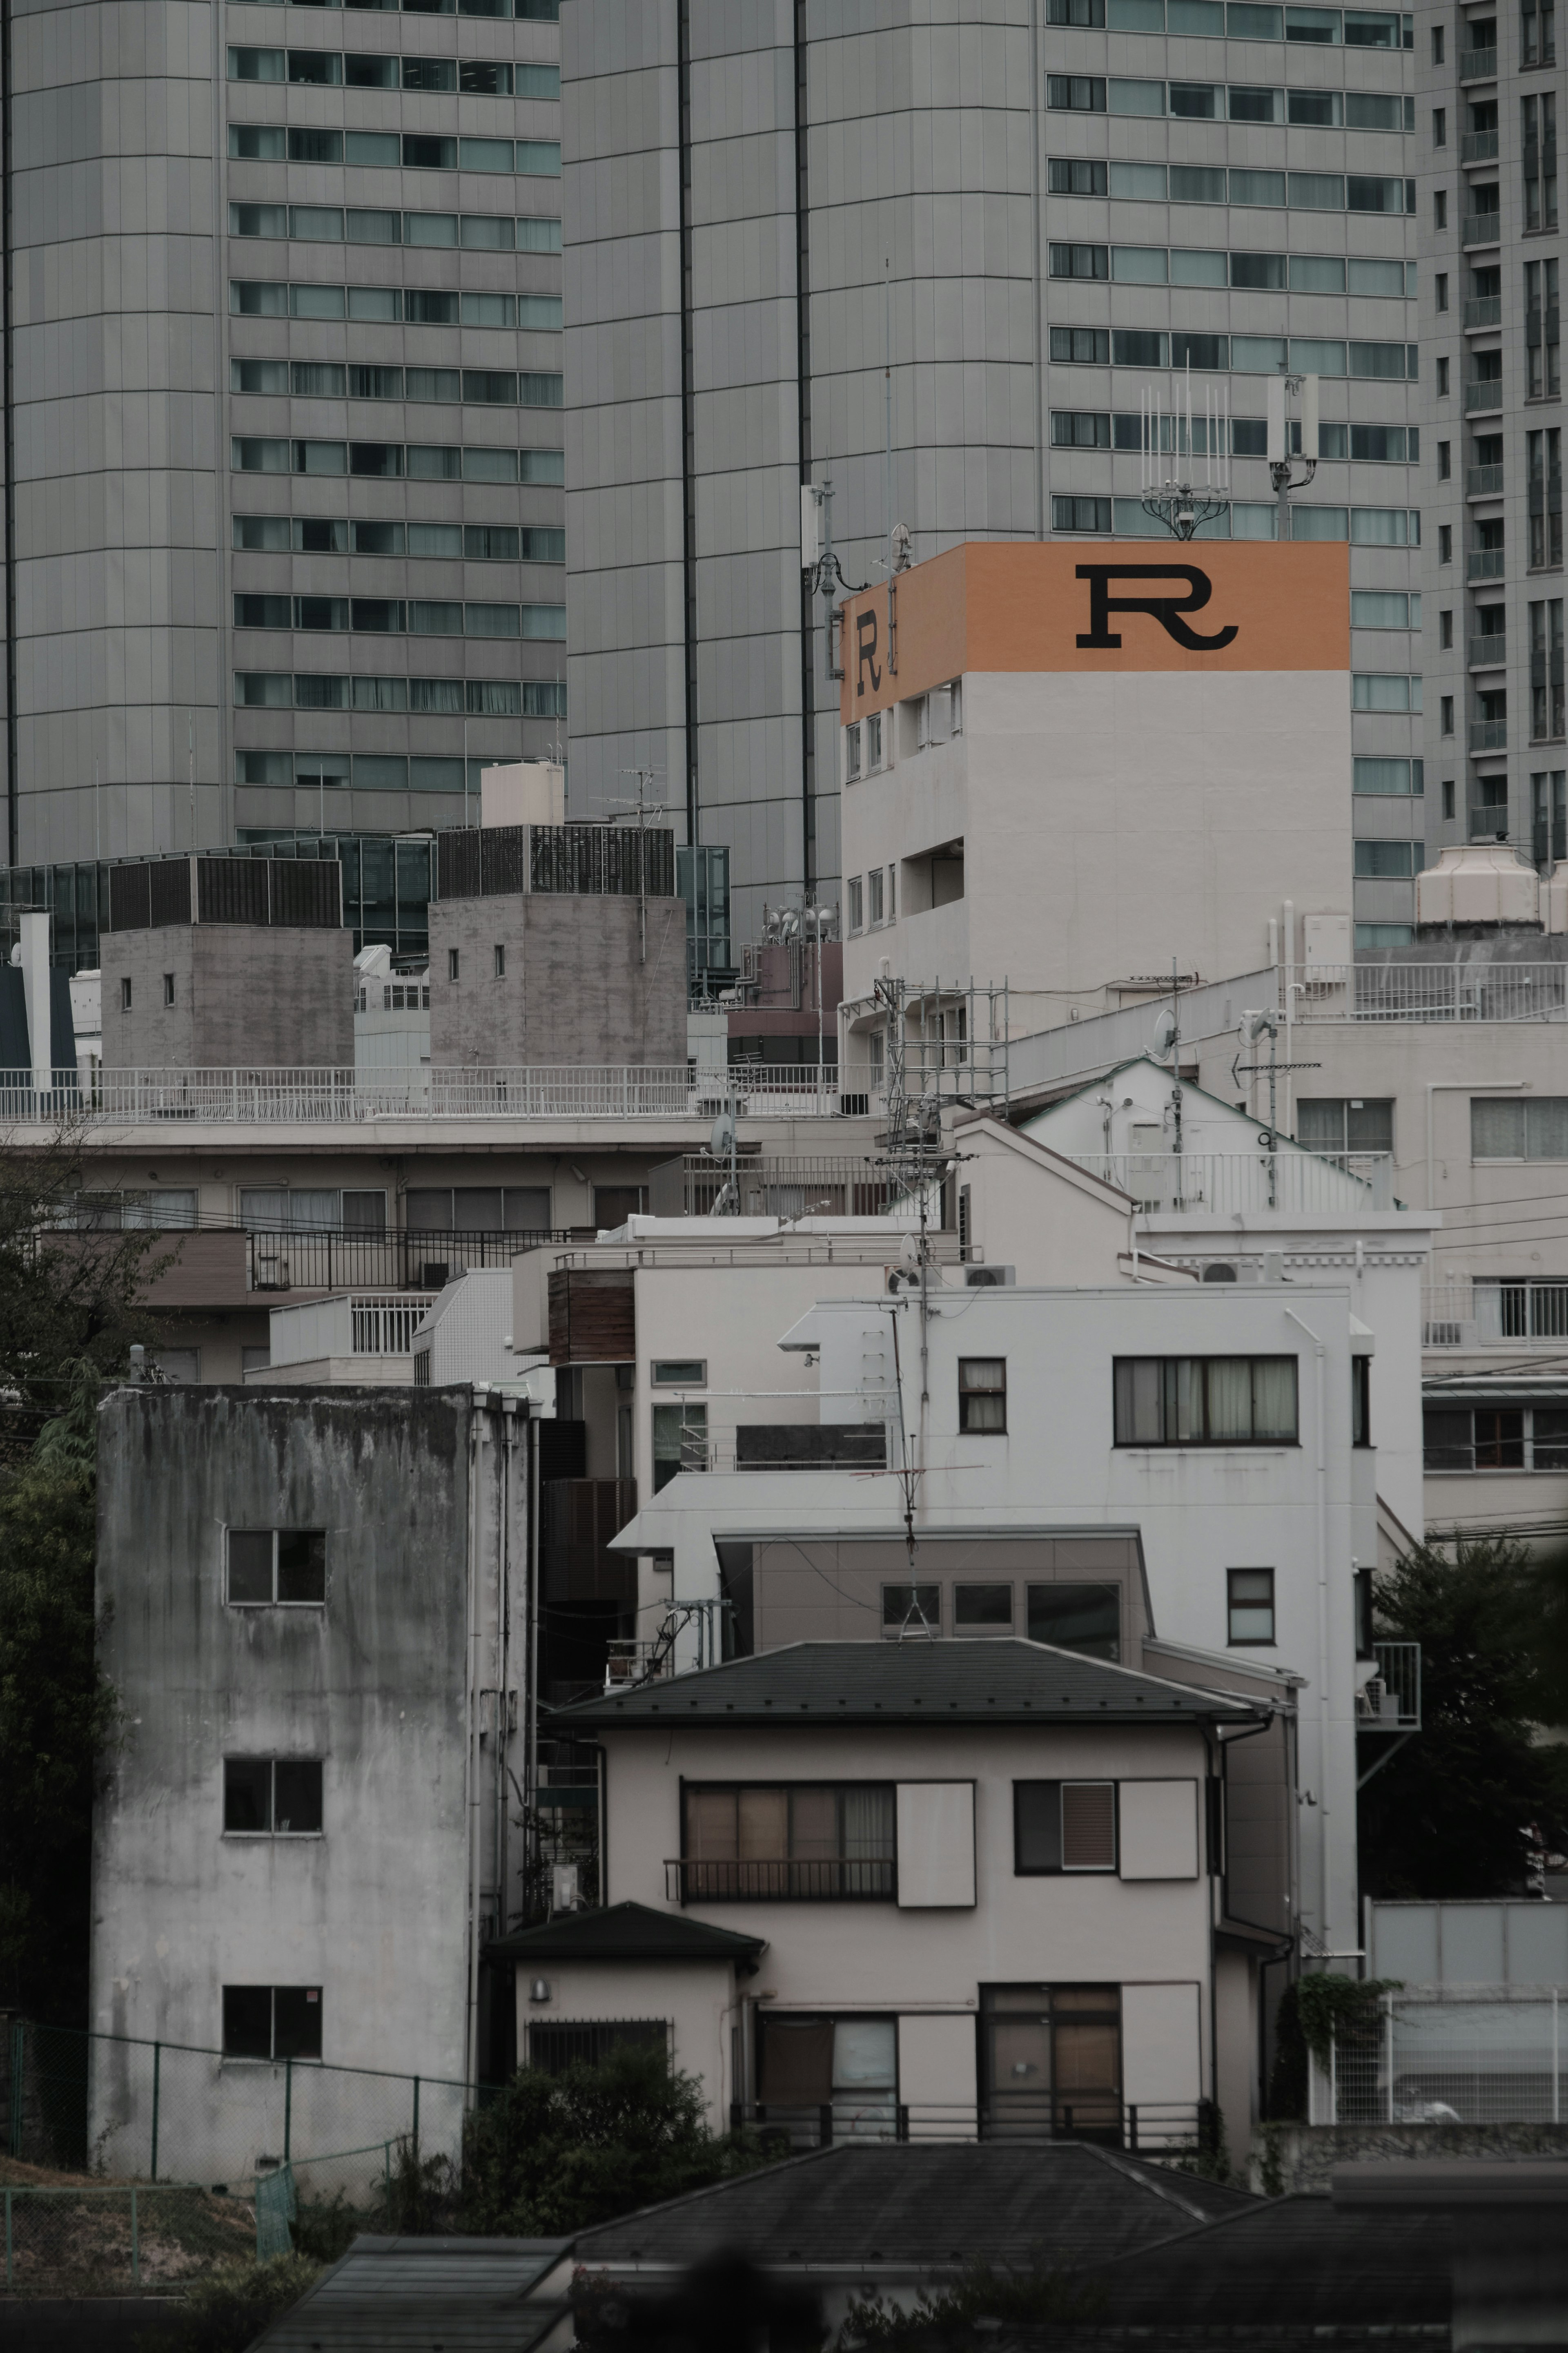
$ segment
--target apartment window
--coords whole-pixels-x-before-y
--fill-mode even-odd
[[[1439,649],[1447,650],[1452,649],[1454,641],[1453,622],[1453,614],[1451,610],[1446,609],[1439,613]]]
[[[1099,77],[1048,75],[1047,79],[1047,103],[1049,110],[1106,112],[1106,80]]]
[[[953,1588],[953,1625],[955,1633],[1010,1633],[1013,1622],[1013,1590],[1010,1582],[959,1583]]]
[[[679,1472],[706,1472],[709,1462],[707,1403],[685,1399],[679,1403],[655,1404],[651,1409],[651,1443],[654,1493],[658,1493]]]
[[[1368,1447],[1372,1444],[1371,1429],[1371,1357],[1363,1354],[1352,1356],[1352,1446]]]
[[[321,2060],[322,2050],[321,1987],[226,1986],[222,1989],[224,2057],[270,2061],[290,2059]]]
[[[1530,535],[1530,563],[1532,569],[1561,569],[1563,559],[1561,427],[1537,429],[1527,434],[1527,488]]]
[[[1528,397],[1558,397],[1561,391],[1561,353],[1558,260],[1552,259],[1524,265]]]
[[[163,976],[163,1002],[167,1008],[174,1006],[175,998],[174,974],[166,972]]]
[[[1442,816],[1445,821],[1453,821],[1456,813],[1455,797],[1455,781],[1451,778],[1441,780],[1441,799]]]
[[[707,1360],[691,1358],[655,1360],[651,1364],[649,1376],[651,1386],[705,1388],[707,1377]]]
[[[892,1785],[810,1783],[777,1786],[686,1784],[682,1791],[682,1844],[679,1874],[681,1900],[878,1900],[895,1895],[895,1803]]]
[[[1554,19],[1554,0],[1521,0],[1521,63],[1525,68],[1546,66],[1555,63]]]
[[[1113,1369],[1115,1443],[1120,1446],[1291,1444],[1298,1440],[1297,1360],[1293,1356],[1193,1358],[1116,1358]]]
[[[881,1620],[884,1633],[940,1634],[942,1621],[940,1584],[933,1581],[884,1585],[881,1589]]]
[[[1444,26],[1439,26],[1432,27],[1431,37],[1431,48],[1433,64],[1440,66],[1445,62],[1446,30]]]
[[[960,1358],[958,1363],[959,1427],[962,1432],[979,1434],[1005,1434],[1006,1428],[1006,1367],[1005,1359],[982,1358]]]
[[[982,2107],[980,2131],[985,2139],[1073,2137],[1122,2145],[1120,1988],[1113,1986],[1046,1986],[1037,1983],[980,1988]]]
[[[1274,1582],[1275,1573],[1272,1567],[1227,1569],[1227,1643],[1233,1647],[1273,1645],[1276,1640]]]
[[[1053,243],[1048,248],[1049,273],[1052,278],[1104,280],[1109,279],[1109,248],[1100,245]]]
[[[1357,755],[1352,759],[1352,790],[1357,796],[1385,797],[1421,797],[1424,793],[1424,761],[1399,756]]]
[[[1531,707],[1531,732],[1532,740],[1561,740],[1564,732],[1563,639],[1563,599],[1558,598],[1531,603],[1529,607]]]
[[[1050,359],[1055,364],[1069,364],[1104,365],[1110,363],[1110,332],[1108,329],[1052,326],[1050,330]]]
[[[847,895],[849,927],[852,934],[860,932],[864,927],[864,891],[863,877],[849,878],[847,885]]]
[[[272,1529],[227,1531],[227,1599],[230,1606],[323,1606],[325,1599],[326,1568],[326,1533],[319,1529]]]
[[[1471,1102],[1471,1145],[1473,1160],[1568,1161],[1568,1098],[1494,1099],[1476,1096]]]
[[[1449,359],[1446,356],[1439,356],[1436,362],[1436,391],[1439,396],[1447,396],[1450,390]]]
[[[1439,698],[1439,712],[1440,733],[1444,736],[1453,736],[1455,730],[1455,698],[1449,694]]]
[[[1554,230],[1558,220],[1554,93],[1548,91],[1521,99],[1523,143],[1524,224],[1526,233]]]
[[[883,869],[876,868],[869,871],[868,878],[868,921],[871,926],[879,926],[884,921],[885,900]]]
[[[1026,1587],[1027,1639],[1116,1663],[1120,1657],[1121,1593],[1115,1585],[1052,1583]]]
[[[1434,227],[1436,231],[1445,231],[1447,225],[1447,194],[1446,190],[1434,191]]]
[[[1452,563],[1452,548],[1453,533],[1451,525],[1440,524],[1438,530],[1438,564],[1446,565]]]
[[[1432,138],[1435,148],[1447,145],[1447,109],[1438,108],[1432,111]],[[1447,306],[1440,303],[1439,308]]]
[[[898,2118],[898,2021],[894,2017],[812,2016],[760,2010],[757,2019],[757,2091],[759,2121],[777,2124],[804,2112],[815,2127],[826,2111],[842,2111],[842,2121],[828,2121],[827,2132],[835,2137],[870,2133],[884,2138],[895,2134]]]
[[[1297,1105],[1297,1141],[1313,1153],[1335,1155],[1360,1153],[1393,1153],[1393,1099],[1349,1098],[1299,1098]]]
[[[1052,529],[1078,533],[1109,533],[1112,527],[1112,501],[1108,498],[1068,496],[1052,496]]]
[[[1358,879],[1409,879],[1419,868],[1418,846],[1409,841],[1363,840],[1353,842],[1353,874]]]
[[[1051,416],[1051,439],[1053,447],[1106,449],[1111,448],[1111,426],[1109,413],[1052,411]]]
[[[1568,1409],[1536,1405],[1483,1409],[1428,1408],[1424,1414],[1424,1467],[1428,1471],[1514,1470],[1560,1472],[1568,1469]],[[1519,1297],[1537,1286],[1510,1285],[1503,1290]],[[1548,1302],[1561,1301],[1561,1286],[1551,1286]],[[1562,1330],[1561,1316],[1556,1324],[1544,1324],[1542,1332]]]
[[[1565,791],[1568,771],[1537,772],[1531,776],[1531,791],[1533,852],[1538,868],[1546,869],[1568,859],[1568,796]]]
[[[460,951],[454,946],[447,951],[448,981],[457,982],[460,976]]]
[[[861,773],[861,739],[859,724],[847,727],[845,732],[846,776],[847,783],[858,780]]]
[[[868,716],[864,723],[866,766],[868,773],[878,771],[882,766],[882,717],[879,712]]]
[[[427,1234],[549,1234],[552,1199],[550,1187],[498,1187],[410,1188],[405,1199],[407,1231]],[[596,1215],[596,1224],[603,1226],[612,1221]],[[344,1194],[345,1221],[348,1204],[353,1197]]]
[[[529,2017],[527,2023],[527,2063],[530,2068],[549,2075],[558,2075],[574,2064],[600,2065],[616,2051],[628,2047],[668,2053],[670,2031],[668,2021],[556,2021]]]
[[[1071,195],[1104,197],[1108,193],[1108,168],[1105,162],[1097,160],[1052,158],[1047,163],[1047,192],[1052,195]]]
[[[1038,1875],[1079,1873],[1114,1873],[1117,1867],[1117,1785],[1112,1781],[1031,1781],[1014,1782],[1015,1875]]]
[[[300,1836],[320,1834],[322,1829],[322,1764],[320,1759],[226,1758],[224,1764],[224,1831],[235,1835]]]

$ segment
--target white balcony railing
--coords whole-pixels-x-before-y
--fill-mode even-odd
[[[1119,1187],[1149,1210],[1229,1215],[1275,1209],[1302,1213],[1334,1212],[1363,1213],[1394,1208],[1392,1155],[1370,1152],[1322,1156],[1290,1146],[1273,1152],[1221,1155],[1177,1153],[1072,1155],[1075,1164]]]
[[[1473,962],[1327,965],[1301,967],[1292,985],[1294,1018],[1301,1022],[1343,1021],[1492,1022],[1568,1021],[1568,965],[1480,963]]]
[[[1464,1278],[1427,1286],[1423,1293],[1423,1342],[1424,1347],[1466,1349],[1497,1346],[1515,1350],[1535,1346],[1561,1355],[1568,1339],[1568,1282],[1557,1281],[1510,1281],[1499,1278]]]
[[[54,1124],[75,1115],[104,1124],[350,1125],[403,1118],[534,1120],[672,1118],[710,1121],[731,1087],[742,1111],[833,1117],[841,1110],[837,1069],[766,1065],[708,1071],[679,1065],[436,1068],[426,1065],[360,1071],[346,1068],[103,1070],[95,1073],[90,1092],[83,1093],[75,1070],[56,1072],[50,1089],[37,1090],[28,1071],[0,1071],[0,1124]],[[879,1098],[850,1098],[858,1109],[879,1109]]]

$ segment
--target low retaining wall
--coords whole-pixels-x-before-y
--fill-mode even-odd
[[[1256,2127],[1248,2172],[1248,2187],[1267,2194],[1301,2193],[1329,2195],[1332,2167],[1344,2162],[1420,2158],[1509,2159],[1545,2157],[1568,2158],[1568,2124],[1405,2125],[1349,2125],[1316,2126],[1288,2123]]]

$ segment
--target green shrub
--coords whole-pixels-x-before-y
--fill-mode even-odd
[[[253,2262],[226,2266],[192,2286],[179,2309],[155,2330],[138,2333],[135,2353],[244,2353],[264,2328],[298,2301],[320,2275],[320,2265],[298,2253],[259,2263]]]

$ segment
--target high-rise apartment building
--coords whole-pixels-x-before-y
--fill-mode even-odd
[[[5,11],[10,59],[4,207],[7,860],[82,860],[296,828],[381,834],[457,822],[480,762],[544,753],[564,729],[558,0],[348,0],[345,5],[205,0],[16,0]]]
[[[1565,856],[1564,622],[1558,124],[1561,85],[1554,0],[1525,0],[1519,7],[1432,8],[1419,16],[1415,82],[1423,161],[1420,188],[1423,338],[1433,357],[1422,384],[1429,523],[1425,548],[1427,689],[1426,712],[1428,839],[1431,849],[1473,839],[1507,839],[1544,864]]]
[[[1321,462],[1292,504],[1295,536],[1349,539],[1352,605],[1355,915],[1363,946],[1406,938],[1423,841],[1416,309],[1414,17],[1393,10],[1187,0],[939,0],[914,22],[823,0],[759,11],[678,0],[575,0],[563,22],[570,647],[574,807],[605,807],[626,793],[626,769],[651,766],[704,839],[731,844],[742,937],[763,898],[838,891],[838,723],[824,601],[802,596],[799,485],[832,480],[831,529],[848,581],[876,580],[898,522],[921,558],[964,538],[1155,533],[1140,504],[1139,400],[1173,367],[1229,397],[1233,496],[1216,532],[1268,538],[1277,527],[1264,440],[1265,377],[1287,370],[1321,378]]]

